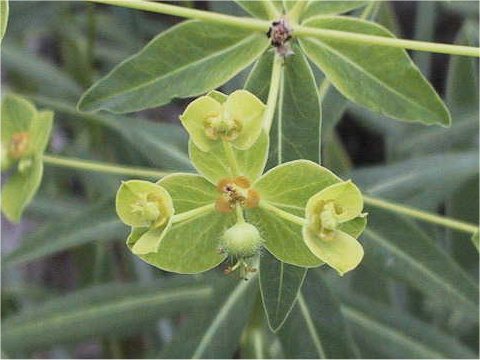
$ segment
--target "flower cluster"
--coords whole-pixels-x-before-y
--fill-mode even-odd
[[[228,96],[215,91],[197,99],[188,106],[180,119],[190,136],[189,156],[199,174],[172,174],[155,183],[138,180],[123,182],[117,194],[116,205],[118,215],[124,223],[132,227],[127,243],[132,252],[147,262],[161,269],[181,273],[196,273],[209,270],[228,258],[234,262],[226,270],[226,274],[239,269],[243,275],[254,270],[252,260],[264,247],[281,261],[298,266],[313,267],[326,263],[342,274],[355,268],[363,258],[363,248],[356,239],[366,226],[361,193],[351,181],[344,182],[328,170],[310,161],[300,160],[284,163],[263,174],[268,154],[268,136],[263,129],[265,105],[251,93],[239,89]]]

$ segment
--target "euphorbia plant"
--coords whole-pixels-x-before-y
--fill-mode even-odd
[[[313,162],[302,160],[287,162],[268,171],[262,176],[268,153],[268,139],[263,131],[264,105],[253,94],[242,90],[227,96],[217,92],[199,98],[191,103],[180,118],[190,135],[190,158],[200,175],[186,174],[170,174],[156,183],[134,180],[123,183],[117,195],[117,212],[122,220],[133,229],[126,243],[134,253],[149,263],[162,269],[182,273],[195,273],[209,270],[228,258],[234,262],[225,271],[229,273],[239,267],[242,272],[255,271],[252,262],[264,247],[279,260],[296,266],[313,267],[326,263],[342,274],[356,267],[363,256],[363,251],[356,239],[365,228],[365,218],[362,214],[363,202],[359,189],[351,181],[343,182],[328,170]]]

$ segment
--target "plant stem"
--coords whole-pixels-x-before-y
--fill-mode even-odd
[[[369,35],[335,30],[327,29],[322,29],[303,26],[299,26],[294,29],[295,36],[302,37],[314,37],[327,40],[336,40],[340,42],[359,44],[383,46],[428,52],[455,55],[459,55],[475,57],[480,57],[480,48],[439,43],[428,42],[412,40],[408,40],[386,37]]]
[[[290,24],[294,24],[298,23],[298,21],[307,3],[307,1],[303,1],[299,0],[295,4],[288,13],[287,16],[290,23]]]
[[[364,200],[367,205],[384,209],[431,223],[441,225],[449,228],[468,233],[473,234],[478,231],[478,226],[468,223],[433,214],[420,210],[406,206],[400,205],[376,198],[363,195]]]
[[[285,211],[271,204],[266,201],[261,201],[259,204],[260,207],[275,214],[280,217],[286,220],[296,224],[302,226],[305,224],[305,219],[292,214]]]
[[[274,115],[278,98],[279,91],[281,79],[283,62],[283,58],[279,54],[275,53],[273,62],[271,78],[270,85],[264,118],[263,126],[267,133],[269,133],[271,128]]]
[[[82,170],[91,171],[114,174],[128,176],[136,176],[146,178],[159,178],[167,175],[170,173],[156,170],[151,170],[146,168],[125,166],[80,159],[44,154],[43,157],[43,162],[47,165]]]
[[[257,31],[266,32],[270,26],[270,22],[266,20],[262,20],[250,18],[231,16],[214,12],[205,11],[189,8],[162,3],[139,0],[87,0],[92,2],[110,5],[125,7],[135,9],[170,15],[187,18],[222,24]]]
[[[194,209],[189,211],[184,212],[180,214],[175,214],[172,218],[172,224],[178,223],[186,221],[192,220],[200,216],[210,212],[214,210],[215,209],[215,205],[213,202],[212,204],[208,204]]]
[[[229,166],[231,170],[233,176],[239,176],[239,169],[235,154],[232,147],[231,143],[225,140],[222,140],[224,149],[225,152],[229,163]]]
[[[474,47],[437,43],[391,38],[327,29],[321,29],[304,26],[298,26],[294,28],[294,36],[305,37],[315,37],[323,39],[329,39],[351,43],[384,46],[437,53],[468,56],[476,57],[480,57],[480,48]],[[270,21],[256,19],[231,16],[218,13],[193,9],[161,3],[141,0],[89,0],[87,1],[153,12],[194,19],[247,29],[253,31],[266,32],[270,26]]]
[[[245,224],[245,220],[243,212],[243,208],[242,206],[237,204],[236,207],[236,211],[237,223],[243,224],[244,222]]]

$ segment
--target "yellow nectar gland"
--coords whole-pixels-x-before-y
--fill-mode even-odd
[[[19,132],[12,135],[8,150],[8,154],[10,158],[17,159],[21,158],[27,151],[29,146],[29,141],[30,135],[26,132]]]
[[[230,212],[235,209],[236,205],[238,204],[245,208],[253,208],[258,205],[260,198],[258,192],[250,187],[250,181],[244,176],[240,176],[235,178],[227,178],[223,179],[218,182],[217,189],[221,194],[216,203],[216,210],[220,212]]]
[[[231,141],[235,140],[239,135],[242,127],[240,121],[233,119],[228,116],[223,116],[219,113],[214,111],[208,113],[205,119],[204,123],[205,133],[208,138],[212,140],[223,139],[221,140]]]

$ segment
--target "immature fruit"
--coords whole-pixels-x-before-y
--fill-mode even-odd
[[[255,255],[261,247],[263,241],[257,228],[251,224],[245,223],[238,223],[227,230],[223,236],[223,249],[228,255],[240,258],[246,258]]]

